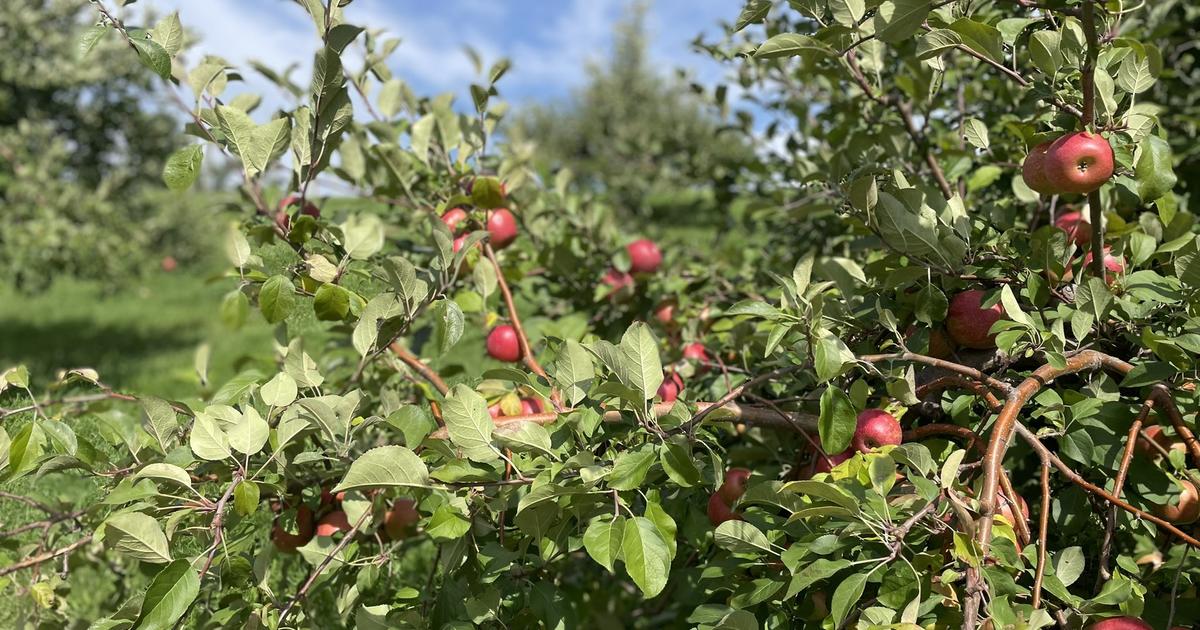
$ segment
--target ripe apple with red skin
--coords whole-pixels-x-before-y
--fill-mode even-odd
[[[458,226],[468,219],[468,214],[464,209],[455,207],[442,214],[440,220],[445,224],[452,234],[458,234],[460,230]]]
[[[1067,233],[1068,238],[1074,240],[1075,244],[1080,247],[1086,247],[1090,242],[1093,228],[1081,211],[1069,211],[1061,214],[1055,220],[1054,225],[1058,228]]]
[[[672,301],[664,301],[657,306],[654,312],[654,316],[656,320],[665,325],[673,324],[675,303]]]
[[[1183,487],[1177,502],[1160,506],[1155,511],[1157,515],[1166,520],[1175,524],[1190,524],[1200,519],[1200,494],[1193,483],[1185,480],[1178,483]]]
[[[1013,510],[1012,502],[1002,494],[998,494],[999,508],[999,514],[1005,517],[1008,522],[1015,525],[1017,517]],[[1016,498],[1022,520],[1027,522],[1030,517],[1030,512],[1027,502],[1018,494]]]
[[[534,398],[530,398],[526,397],[521,399],[522,411],[523,415],[529,415],[543,413],[545,410],[544,405],[541,400]]]
[[[731,505],[739,499],[745,492],[746,485],[751,475],[751,471],[744,468],[732,468],[726,474],[722,486],[718,489],[717,493],[727,504]]]
[[[1110,247],[1104,247],[1104,254],[1103,263],[1106,270],[1105,277],[1106,284],[1110,285],[1114,284],[1126,268],[1125,258],[1118,256],[1112,256]],[[1085,269],[1089,269],[1093,259],[1092,252],[1088,251],[1083,259],[1083,265]]]
[[[1046,158],[1052,142],[1045,142],[1034,146],[1022,164],[1022,176],[1026,185],[1033,190],[1042,194],[1054,194],[1058,192],[1046,177]]]
[[[858,414],[856,428],[851,444],[856,451],[864,453],[886,445],[899,445],[902,440],[902,428],[894,416],[880,409],[868,409]]]
[[[413,533],[420,519],[420,515],[415,506],[415,501],[407,498],[398,498],[393,503],[391,509],[384,515],[384,530],[390,540],[399,540],[407,537]]]
[[[165,272],[173,272],[177,267],[177,263],[176,259],[172,256],[169,255],[162,258],[160,263],[161,269]]]
[[[506,324],[495,327],[489,334],[486,343],[488,354],[495,359],[507,362],[515,362],[520,360],[522,354],[518,337],[515,328]]]
[[[1138,619],[1131,617],[1123,616],[1121,617],[1115,617],[1106,619],[1091,625],[1088,630],[1153,630],[1151,625]]]
[[[329,537],[338,532],[350,532],[353,528],[343,510],[335,510],[324,517],[319,521],[316,527],[316,535],[319,537]]]
[[[602,279],[603,283],[611,287],[613,291],[617,291],[626,287],[633,285],[634,280],[631,274],[617,270],[616,268],[610,268]]]
[[[662,402],[673,402],[677,399],[679,394],[684,388],[684,383],[682,378],[676,371],[669,374],[664,374],[664,380],[657,390],[657,394]]]
[[[640,239],[628,245],[627,250],[630,260],[632,273],[654,273],[662,263],[662,255],[657,245],[649,239]]]
[[[1109,142],[1102,136],[1084,131],[1067,134],[1054,141],[1048,149],[1043,162],[1046,181],[1060,192],[1086,194],[1098,189],[1111,178],[1114,168],[1114,155]]]
[[[504,416],[500,403],[495,403],[487,407],[489,415],[492,419],[496,419],[500,418]]]
[[[946,320],[946,328],[952,340],[962,347],[974,349],[990,349],[996,346],[996,337],[988,332],[992,325],[1003,318],[1003,310],[999,302],[988,309],[981,306],[985,293],[978,289],[971,289],[957,294],[951,299]]]
[[[272,529],[271,539],[275,547],[283,553],[295,553],[296,549],[305,545],[311,540],[315,532],[312,510],[306,506],[302,505],[296,510],[296,517],[297,533],[294,534],[285,530],[279,522],[277,517]]]
[[[279,210],[288,211],[291,207],[300,203],[301,199],[300,195],[293,194],[284,198],[279,205]],[[302,210],[301,214],[310,216],[316,218],[320,218],[320,211],[318,207],[310,201],[306,200]]]
[[[497,250],[505,248],[515,240],[518,234],[518,227],[514,216],[508,209],[500,208],[489,213],[486,227],[489,234],[492,246]]]
[[[715,493],[710,496],[707,508],[707,514],[711,524],[717,526],[724,522],[732,520],[743,520],[725,501],[719,493]]]

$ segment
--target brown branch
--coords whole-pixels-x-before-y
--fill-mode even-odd
[[[908,352],[874,355],[866,355],[858,357],[859,361],[873,364],[888,361],[904,361],[920,363],[954,372],[975,380],[986,385],[991,388],[1002,393],[1008,394],[1012,392],[1013,388],[1010,384],[990,376],[978,369],[950,361]]]
[[[1090,493],[1102,498],[1139,518],[1147,520],[1157,525],[1189,545],[1200,548],[1200,540],[1182,531],[1169,521],[1131,505],[1102,488],[1087,481],[1063,462],[1052,452],[1031,432],[1018,422],[1015,427],[1016,432],[1028,443],[1044,462],[1048,462],[1056,468],[1070,481]]]
[[[284,627],[284,621],[297,603],[304,599],[308,592],[313,586],[318,577],[328,568],[332,561],[353,539],[361,527],[372,514],[372,509],[368,508],[359,518],[341,540],[312,572],[295,595],[291,598],[286,606],[281,611],[277,625],[279,627]]]
[[[923,155],[924,160],[932,173],[944,197],[948,199],[953,197],[954,193],[941,167],[933,153],[926,135],[917,128],[914,122],[910,105],[901,101],[897,101],[894,107],[901,117],[907,132]]]
[[[976,433],[968,428],[957,425],[940,423],[933,423],[912,428],[904,432],[902,438],[904,442],[917,442],[931,437],[942,436],[950,436],[967,442],[967,447],[982,453],[982,440]]]
[[[484,253],[493,265],[496,273],[498,285],[507,308],[510,321],[517,335],[524,363],[533,372],[547,381],[551,386],[551,401],[555,408],[561,410],[563,407],[561,397],[557,388],[537,360],[532,351],[526,334],[521,324],[512,294],[504,277],[503,270],[490,243],[484,241],[482,245]]]
[[[92,540],[94,534],[90,533],[82,538],[62,548],[35,556],[30,557],[15,564],[0,569],[0,577],[6,576],[26,568],[34,567],[64,555],[68,555]]]
[[[236,487],[241,481],[239,473],[235,473],[230,484],[215,506],[215,513],[210,525],[210,530],[214,532],[214,538],[211,549],[204,564],[199,573],[199,580],[202,582],[211,566],[224,538],[224,515],[226,506]]]
[[[685,432],[690,435],[695,426],[699,425],[708,415],[733,401],[746,390],[789,373],[799,370],[803,366],[786,366],[757,376],[746,381],[731,390],[725,395],[712,404],[701,407],[698,413],[678,428],[675,432]]]
[[[1049,481],[1050,467],[1048,461],[1042,460],[1040,480],[1041,488],[1041,501],[1039,518],[1038,557],[1032,596],[1032,607],[1035,609],[1039,608],[1041,601],[1041,593],[1045,570],[1047,555],[1048,523],[1049,519],[1051,495]]]
[[[444,396],[448,393],[449,389],[445,382],[436,371],[431,368],[417,357],[408,351],[397,342],[393,342],[389,347],[397,357],[431,384],[438,392]]]
[[[1113,486],[1113,494],[1119,497],[1122,493],[1123,488],[1143,424],[1146,420],[1154,404],[1153,399],[1148,399],[1143,404],[1139,413],[1132,423],[1128,432],[1125,447]],[[1107,564],[1111,552],[1112,540],[1115,530],[1117,515],[1117,506],[1110,506],[1106,519],[1105,532],[1102,541],[1098,564],[1097,587],[1111,577]]]
[[[951,375],[934,379],[917,387],[915,393],[918,398],[923,400],[929,395],[937,394],[948,389],[964,389],[974,393],[984,401],[991,410],[998,411],[1004,404],[980,382],[957,375]]]
[[[1083,94],[1083,107],[1081,122],[1085,129],[1093,128],[1095,120],[1095,69],[1099,52],[1099,48],[1093,2],[1089,0],[1083,3],[1082,12],[1082,25],[1087,43],[1086,57],[1081,70],[1081,87]],[[1092,253],[1092,274],[1101,279],[1105,278],[1106,270],[1103,253],[1104,232],[1102,203],[1099,189],[1087,194],[1090,218],[1092,225],[1091,245]]]
[[[719,420],[743,423],[767,428],[797,431],[816,431],[817,419],[813,414],[793,413],[782,419],[776,410],[767,407],[745,406],[732,402],[720,404],[712,402],[696,402],[695,405],[703,412],[720,408],[722,412]],[[523,422],[531,422],[542,425],[552,424],[562,417],[577,410],[565,409],[559,412],[551,411],[543,413],[500,417],[493,421],[496,430],[502,430]],[[667,415],[676,403],[657,403],[652,406],[652,413],[657,417]],[[603,421],[614,423],[625,420],[620,410],[606,410],[603,415]],[[428,435],[433,439],[449,439],[449,431],[444,427]]]

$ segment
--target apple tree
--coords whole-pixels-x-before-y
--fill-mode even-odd
[[[354,3],[302,0],[318,44],[304,102],[293,110],[260,111],[259,100],[226,94],[242,75],[215,54],[192,60],[161,45],[166,27],[138,30],[98,0],[96,37],[118,39],[181,100],[192,142],[169,159],[164,177],[182,189],[218,154],[240,164],[242,211],[223,236],[230,263],[223,314],[277,325],[273,359],[179,401],[113,390],[93,369],[66,369],[55,383],[32,383],[19,365],[0,375],[0,499],[27,505],[31,520],[6,531],[0,584],[28,618],[49,625],[91,622],[98,628],[291,627],[1134,628],[1186,626],[1198,622],[1200,441],[1196,440],[1195,325],[1200,249],[1187,196],[1176,191],[1168,110],[1146,100],[1165,68],[1156,7],[1112,1],[749,0],[722,41],[704,43],[772,120],[763,138],[788,149],[763,172],[740,175],[779,210],[746,256],[669,246],[619,226],[602,190],[533,168],[535,146],[503,143],[505,60],[483,68],[468,103],[417,94],[386,65],[399,41],[354,20]],[[97,619],[81,614],[72,577],[82,571],[111,573],[119,594]],[[349,204],[316,193],[334,179],[362,192]],[[792,229],[836,211],[836,227],[797,235]],[[285,172],[290,193],[274,196],[263,181]],[[90,492],[70,496],[54,484],[84,479]]]

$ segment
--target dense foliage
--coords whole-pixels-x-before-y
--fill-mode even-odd
[[[185,100],[193,142],[170,156],[162,178],[182,190],[218,152],[241,163],[243,213],[225,235],[228,292],[220,315],[234,324],[254,316],[277,326],[276,360],[177,401],[115,391],[87,368],[39,385],[18,365],[0,375],[0,499],[24,503],[36,517],[5,532],[0,584],[37,623],[105,627],[408,627],[995,628],[1172,627],[1198,622],[1200,441],[1195,438],[1200,242],[1170,147],[1181,145],[1168,103],[1188,99],[1159,82],[1181,41],[1176,3],[909,0],[750,0],[710,54],[727,61],[790,154],[738,179],[762,193],[774,234],[734,258],[709,248],[667,248],[639,239],[594,183],[538,170],[531,146],[496,144],[506,61],[495,62],[466,105],[417,95],[385,65],[399,41],[350,22],[354,3],[301,0],[320,39],[308,99],[293,111],[257,112],[257,100],[223,98],[236,70],[214,55],[186,67],[169,44],[182,32],[173,15],[146,32],[122,24],[106,6],[89,38],[126,40],[133,55]],[[95,620],[80,612],[71,580],[79,571],[111,571],[123,598]],[[362,189],[362,203],[332,204],[316,195],[324,177]],[[278,200],[260,185],[275,164],[290,168],[292,195]],[[55,489],[64,477],[89,481],[96,500]],[[821,230],[789,235],[784,225]]]

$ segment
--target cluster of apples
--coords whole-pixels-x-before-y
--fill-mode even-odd
[[[664,371],[664,379],[657,391],[658,398],[663,402],[674,402],[685,387],[682,376],[675,370]],[[685,345],[682,355],[685,361],[694,361],[698,364],[694,373],[698,375],[706,372],[711,361],[709,357],[705,346],[698,341]]]
[[[544,413],[546,409],[545,405],[542,400],[535,398],[526,396],[520,398],[520,402],[521,408],[520,415],[530,415]],[[505,414],[500,400],[487,407],[490,416],[494,419],[505,417],[510,414]]]
[[[488,213],[485,227],[489,235],[489,241],[494,249],[500,250],[505,248],[515,241],[519,232],[515,216],[506,208],[496,208]],[[453,243],[453,250],[456,254],[461,250],[465,243],[467,236],[465,229],[467,225],[466,221],[470,215],[464,208],[456,207],[447,211],[441,216],[441,220],[455,236]]]
[[[663,257],[660,249],[653,240],[642,238],[627,245],[626,250],[630,260],[630,268],[628,272],[623,272],[612,266],[603,277],[602,282],[610,287],[611,291],[615,293],[634,284],[636,275],[655,273],[661,265]]]
[[[1108,141],[1100,135],[1083,131],[1066,134],[1053,141],[1041,143],[1033,148],[1022,165],[1022,177],[1028,187],[1042,194],[1063,194],[1067,193],[1086,194],[1098,189],[1111,178],[1114,170],[1114,154]]]
[[[284,508],[280,503],[274,503],[271,508],[277,513],[271,534],[271,541],[279,552],[291,554],[311,541],[313,537],[332,537],[340,533],[344,535],[354,529],[341,505],[346,493],[340,492],[335,494],[323,487],[318,512],[325,514],[315,521],[314,511],[307,504],[301,504],[295,511],[296,533],[289,532],[283,527],[278,514]],[[413,534],[420,519],[414,500],[407,498],[396,498],[385,514],[380,529],[380,536],[386,540],[400,540]]]
[[[849,459],[857,453],[867,453],[884,446],[901,444],[903,431],[898,420],[892,415],[881,409],[867,409],[857,415],[855,431],[850,444],[844,451],[836,454],[826,454],[818,448],[808,466],[800,474],[800,478],[807,479],[817,474],[830,472],[833,468]]]
[[[747,483],[751,475],[751,471],[744,468],[732,468],[726,473],[724,481],[717,491],[710,496],[707,508],[707,515],[712,525],[716,526],[730,520],[742,520],[740,515],[733,510],[733,505],[744,495]]]

